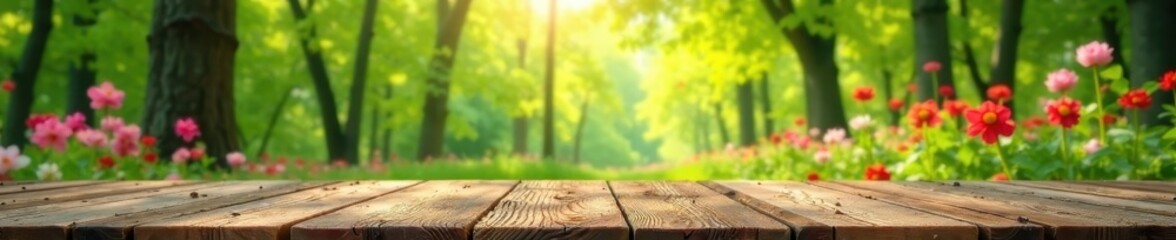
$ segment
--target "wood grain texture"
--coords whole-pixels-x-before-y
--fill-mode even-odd
[[[1171,217],[1078,203],[1001,192],[971,187],[961,183],[961,187],[948,184],[921,182],[890,182],[886,183],[870,183],[869,187],[880,189],[884,188],[897,194],[905,194],[943,201],[947,204],[990,213],[1010,218],[1024,218],[1028,221],[1046,226],[1046,237],[1053,239],[1176,239],[1176,221]],[[894,188],[897,184],[902,188]]]
[[[418,181],[350,181],[307,190],[213,210],[161,220],[135,227],[135,239],[144,240],[159,239],[163,240],[204,239],[289,239],[290,226],[303,220],[314,217],[418,183]]]
[[[180,217],[198,213],[211,211],[225,207],[237,205],[268,198],[273,196],[291,193],[322,186],[333,182],[299,182],[301,183],[264,188],[254,191],[228,195],[210,195],[198,198],[188,204],[152,209],[140,212],[125,214],[121,214],[117,216],[76,223],[73,229],[73,234],[75,240],[92,239],[132,239],[134,227],[141,224],[153,222],[163,219]],[[243,182],[238,184],[250,184]]]
[[[1159,192],[1147,190],[1141,190],[1126,188],[1120,188],[1095,184],[1084,184],[1084,182],[1046,181],[1011,181],[1007,182],[999,182],[1004,184],[1056,190],[1096,195],[1126,199],[1170,203],[1176,204],[1176,187],[1172,187],[1165,192]]]
[[[1149,191],[1161,193],[1167,193],[1176,195],[1176,182],[1164,181],[1079,181],[1078,184],[1083,184],[1100,186],[1143,191]],[[1176,196],[1172,197],[1176,198]]]
[[[722,181],[711,184],[717,189],[733,192],[744,197],[737,198],[787,223],[796,222],[796,226],[809,226],[813,221],[832,228],[832,233],[822,233],[808,234],[803,238],[828,239],[832,236],[841,239],[977,239],[979,234],[976,226],[969,223],[858,196],[798,182],[762,182],[740,181]],[[803,220],[796,217],[802,216]]]
[[[254,191],[260,191],[259,187],[276,187],[297,183],[285,181],[251,181],[246,184],[238,182],[223,182],[204,184],[186,185],[149,191],[124,194],[92,199],[85,203],[77,201],[23,208],[2,212],[3,216],[0,220],[0,239],[65,239],[70,238],[71,228],[77,222],[113,217],[120,215],[190,203],[199,199],[190,197],[190,192],[197,192],[211,196],[238,194]]]
[[[629,239],[628,225],[605,181],[524,181],[500,201],[496,207],[474,227],[474,239],[608,239]]]
[[[968,209],[933,201],[926,201],[920,195],[912,195],[896,194],[884,191],[875,191],[870,188],[859,188],[854,186],[832,182],[814,181],[812,185],[831,189],[855,195],[864,199],[859,201],[881,201],[943,216],[975,224],[979,229],[980,239],[1001,240],[1029,240],[1044,239],[1044,230],[1042,226],[1031,223],[1021,223],[1015,218],[1008,218],[984,212],[973,211]]]
[[[12,209],[71,201],[86,201],[91,198],[143,191],[173,186],[193,184],[198,182],[184,181],[179,181],[175,182],[167,181],[128,181],[126,182],[112,182],[94,185],[87,185],[75,187],[53,189],[47,190],[0,195],[0,211]]]
[[[615,194],[617,200],[629,222],[635,239],[788,239],[790,235],[789,227],[748,207],[694,182],[625,182],[609,182]]]
[[[1151,213],[1161,215],[1176,216],[1176,204],[1169,202],[1159,202],[1132,200],[1080,193],[1041,188],[1012,185],[990,182],[981,182],[972,182],[960,183],[965,187],[972,187],[985,189],[1024,196],[1033,196],[1055,200],[1109,207],[1118,208],[1135,211]]]
[[[0,186],[0,196],[7,194],[38,191],[72,187],[76,187],[99,184],[110,182],[105,181],[58,181],[50,182],[28,181],[18,181],[16,182],[4,182],[4,184]]]
[[[519,181],[430,181],[386,195],[356,204],[294,225],[291,229],[291,239],[468,239],[477,220],[484,216],[490,209],[516,185]]]

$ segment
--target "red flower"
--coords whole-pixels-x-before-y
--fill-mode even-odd
[[[997,85],[990,86],[987,90],[987,96],[989,100],[1003,103],[1011,100],[1012,96],[1012,91],[1007,85],[1001,84],[995,84]]]
[[[775,133],[770,136],[770,141],[775,145],[779,145],[783,142],[783,138],[784,138],[781,134],[777,133]]]
[[[855,99],[860,102],[865,102],[873,99],[875,95],[875,92],[873,88],[869,87],[860,87],[856,89],[855,90],[853,94],[854,99]]]
[[[3,83],[0,83],[0,87],[2,87],[5,92],[11,92],[14,90],[15,90],[16,85],[15,84],[11,79],[6,79],[8,80],[3,81]]]
[[[52,121],[58,121],[58,117],[51,113],[47,113],[43,114],[32,114],[26,121],[26,126],[30,129],[35,129],[37,125],[45,122]]]
[[[808,181],[818,181],[820,180],[820,176],[819,173],[815,172],[809,172],[806,177]]]
[[[1107,113],[1103,115],[1102,120],[1103,123],[1108,125],[1110,124],[1114,124],[1118,119],[1118,117],[1112,114],[1108,113]]]
[[[142,136],[140,140],[141,144],[145,147],[151,147],[156,145],[157,140],[154,136],[144,135],[146,136]]]
[[[1160,89],[1167,91],[1172,91],[1176,86],[1176,70],[1170,70],[1163,75],[1160,80]],[[7,90],[7,85],[5,85],[5,86]]]
[[[938,108],[935,101],[929,100],[922,103],[917,103],[912,105],[908,113],[908,117],[914,127],[920,129],[924,127],[936,127],[940,122],[940,118],[938,114]]]
[[[941,64],[937,61],[932,60],[927,62],[923,65],[923,68],[924,72],[933,73],[937,72],[941,70]]]
[[[900,111],[903,107],[904,103],[905,102],[900,99],[892,99],[888,101],[888,107],[889,107],[891,111],[896,111],[894,112]]]
[[[104,156],[98,159],[99,166],[103,169],[109,169],[114,167],[115,165],[115,160],[110,156]]]
[[[1009,181],[1009,180],[1008,176],[1004,173],[997,173],[992,176],[990,180],[993,181]]]
[[[1023,125],[1026,129],[1033,129],[1043,125],[1048,121],[1038,116],[1034,116],[1024,120]]]
[[[143,160],[148,163],[155,163],[158,159],[158,155],[153,152],[149,152],[143,155]]]
[[[980,106],[965,112],[965,117],[969,122],[968,135],[974,137],[979,136],[985,143],[990,144],[996,143],[999,136],[1008,136],[1012,135],[1015,129],[1015,124],[1011,119],[1011,112],[1008,108],[990,101],[986,101]]]
[[[875,164],[868,167],[865,171],[865,180],[871,180],[888,181],[891,177],[891,173],[886,169],[885,165],[881,164]]]
[[[1052,101],[1047,107],[1048,118],[1051,123],[1056,124],[1068,129],[1077,124],[1079,121],[1081,105],[1078,101],[1067,98],[1063,98],[1056,101]]]
[[[797,126],[805,126],[806,124],[806,119],[801,117],[794,119],[794,124]]]
[[[970,107],[967,102],[960,100],[949,100],[944,103],[944,107],[951,117],[957,117],[963,113],[967,109]]]
[[[955,99],[955,94],[954,89],[952,86],[944,85],[945,86],[940,86],[938,90],[939,91],[939,95],[946,99]]]
[[[1142,109],[1147,108],[1151,106],[1151,98],[1145,90],[1139,89],[1131,90],[1119,98],[1119,103],[1125,110],[1138,109]]]

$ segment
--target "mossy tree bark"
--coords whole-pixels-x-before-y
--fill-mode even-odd
[[[458,51],[459,42],[464,24],[471,4],[471,0],[457,0],[452,9],[438,12],[445,14],[437,16],[444,19],[443,24],[438,28],[439,33],[434,45],[435,51],[429,63],[429,69],[430,73],[426,80],[427,92],[423,109],[422,125],[418,143],[418,159],[422,160],[441,156],[448,110],[447,108],[449,95],[451,71],[454,65]],[[448,8],[447,0],[441,0],[439,4]]]
[[[175,134],[174,125],[177,119],[191,117],[200,125],[201,134],[199,140],[205,144],[209,156],[215,157],[219,166],[226,167],[225,154],[240,150],[234,105],[233,86],[233,70],[235,55],[239,43],[236,36],[236,0],[189,1],[185,0],[156,0],[151,30],[148,38],[150,62],[144,124],[144,134],[158,137],[159,154],[167,154],[182,146],[188,146]]]

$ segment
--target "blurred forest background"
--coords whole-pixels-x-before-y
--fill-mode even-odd
[[[203,129],[225,129],[204,132],[205,142],[233,142],[212,153],[240,150],[254,157],[264,153],[322,160],[345,159],[359,164],[374,159],[405,161],[438,158],[478,159],[515,153],[534,159],[578,161],[601,167],[624,167],[687,160],[697,153],[755,143],[803,118],[814,128],[846,127],[846,112],[868,113],[881,120],[898,122],[884,101],[856,105],[848,95],[857,86],[875,86],[881,99],[925,99],[931,88],[911,94],[908,84],[930,84],[920,66],[931,59],[944,63],[942,83],[951,84],[960,99],[981,100],[988,85],[1002,83],[1015,89],[1016,116],[1041,115],[1037,102],[1047,93],[1042,82],[1049,71],[1073,65],[1075,47],[1098,38],[1116,48],[1115,62],[1139,66],[1121,72],[1127,79],[1155,80],[1164,68],[1173,68],[1174,0],[1059,0],[1037,1],[1005,0],[514,0],[491,1],[453,0],[208,0],[13,0],[0,2],[0,76],[13,76],[19,88],[35,83],[25,102],[18,93],[3,99],[6,116],[4,146],[22,141],[10,134],[31,113],[66,114],[87,109],[86,88],[107,80],[126,91],[126,104],[116,113],[131,121],[142,121],[146,129],[172,129],[168,119],[205,110],[171,110],[154,102],[214,99],[208,104],[229,101],[227,118],[196,114]],[[215,52],[228,51],[230,71],[216,82],[154,83],[153,63],[183,69],[194,62],[216,65],[219,60],[182,62],[197,50],[169,55],[181,63],[162,64],[150,54],[155,30],[168,36],[167,41],[225,44]],[[1084,80],[1072,95],[1089,100],[1093,82]],[[186,27],[217,35],[183,35],[172,31]],[[29,54],[41,55],[37,66],[28,62]],[[1171,99],[1170,93],[1158,93],[1156,99]],[[169,152],[164,136],[161,152]],[[178,51],[160,45],[161,52]]]

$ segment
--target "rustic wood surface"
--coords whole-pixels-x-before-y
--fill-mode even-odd
[[[463,239],[971,239],[1012,240],[1061,239],[1176,239],[1176,183],[1161,181],[1035,181],[989,182],[964,181],[914,182],[832,181],[828,182],[742,181],[667,182],[659,181],[357,181],[335,182],[265,181],[198,182],[148,181],[85,181],[63,182],[9,181],[0,183],[0,239]]]

